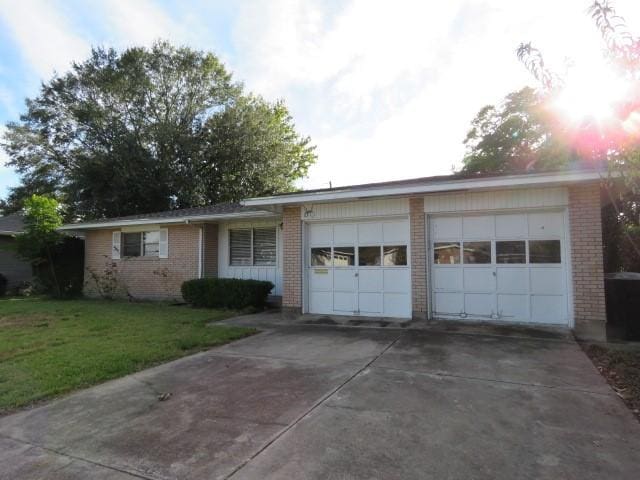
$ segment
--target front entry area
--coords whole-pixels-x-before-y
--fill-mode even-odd
[[[368,222],[312,223],[306,225],[307,244],[305,250],[305,256],[308,312],[322,314],[374,316],[404,318],[411,318],[411,302],[409,228],[408,219]]]
[[[432,314],[434,318],[475,320],[494,320],[511,322],[568,325],[568,262],[565,238],[565,211],[537,211],[490,215],[432,216],[429,221],[432,292]]]

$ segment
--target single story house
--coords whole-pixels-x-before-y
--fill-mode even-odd
[[[33,275],[31,264],[18,256],[13,248],[15,241],[15,236],[23,232],[24,226],[22,214],[12,214],[6,216],[0,217],[0,274],[4,275],[7,279],[9,288],[14,287],[25,281],[30,281]]]
[[[495,321],[566,326],[589,338],[604,338],[605,314],[601,220],[600,175],[597,171],[577,171],[497,176],[443,176],[298,192],[244,200],[239,204],[227,204],[102,220],[64,226],[86,232],[86,295],[98,295],[100,279],[121,284],[121,294],[150,299],[179,297],[183,280],[204,277],[228,277],[269,280],[275,284],[273,294],[281,297],[283,309],[320,314],[408,318],[435,318],[470,321]]]

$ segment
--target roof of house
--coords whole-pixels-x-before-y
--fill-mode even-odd
[[[93,220],[86,222],[65,225],[60,229],[65,230],[78,229],[97,228],[120,225],[132,225],[162,223],[181,223],[187,221],[202,221],[219,218],[231,218],[251,216],[270,216],[274,213],[259,208],[244,206],[238,203],[222,203],[208,206],[156,212],[103,219]]]
[[[8,235],[12,235],[23,232],[24,228],[23,216],[20,214],[12,214],[0,217],[0,235],[6,236]]]
[[[590,169],[540,173],[492,175],[482,174],[459,174],[425,177],[383,182],[352,185],[330,188],[299,191],[246,199],[240,203],[225,203],[200,207],[165,211],[96,220],[62,226],[62,230],[102,228],[117,226],[192,222],[231,218],[276,216],[273,207],[286,204],[319,201],[330,201],[389,196],[397,196],[477,189],[527,187],[558,185],[584,181],[596,181],[600,175],[598,171]]]

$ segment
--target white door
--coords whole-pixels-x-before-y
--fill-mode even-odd
[[[434,317],[442,318],[552,324],[568,325],[567,262],[565,244],[565,219],[563,211],[546,211],[488,215],[435,216],[430,218],[430,246],[432,290],[432,312]]]
[[[411,294],[409,256],[409,222],[404,219],[378,222],[359,222],[318,224],[312,223],[307,225],[306,265],[308,296],[308,311],[312,313],[410,318],[411,314]]]

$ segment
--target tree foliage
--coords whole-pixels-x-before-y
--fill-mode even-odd
[[[463,171],[469,173],[520,173],[532,171],[543,171],[556,170],[567,166],[572,156],[571,150],[563,137],[558,125],[554,125],[553,118],[547,109],[543,98],[532,88],[526,87],[518,91],[510,93],[500,105],[489,105],[482,108],[473,120],[464,142],[468,150],[463,160]]]
[[[73,65],[70,71],[43,84],[38,96],[27,100],[27,109],[18,122],[8,123],[3,145],[13,165],[22,176],[22,185],[12,190],[7,200],[6,210],[17,210],[32,193],[55,196],[65,206],[68,215],[83,218],[109,217],[238,200],[241,196],[267,194],[292,189],[294,181],[304,175],[316,158],[309,140],[297,134],[291,117],[283,103],[272,104],[259,97],[244,94],[242,85],[235,82],[215,55],[186,48],[176,48],[165,42],[158,42],[150,48],[131,48],[119,53],[112,49],[95,48],[87,60]]]

